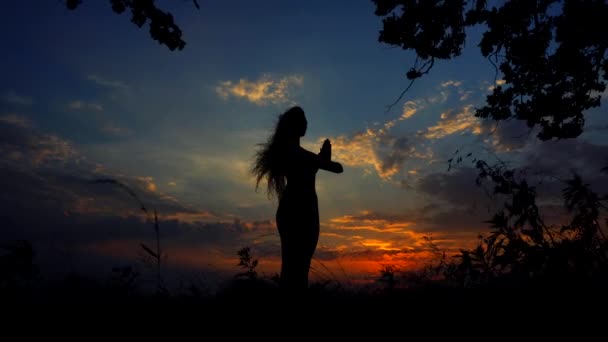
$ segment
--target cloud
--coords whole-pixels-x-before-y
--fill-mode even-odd
[[[402,114],[399,118],[400,121],[407,119],[413,116],[418,110],[420,106],[420,104],[414,101],[407,101],[404,105],[403,107]]]
[[[137,192],[141,192],[141,199],[153,205],[157,205],[166,210],[175,210],[178,205],[160,192],[152,178],[148,177],[136,177],[110,173],[97,163],[92,162],[78,151],[71,142],[56,135],[39,132],[30,127],[22,127],[19,120],[15,123],[0,120],[0,149],[1,153],[0,162],[4,171],[9,172],[15,177],[23,177],[36,183],[35,179],[43,179],[45,184],[43,188],[54,189],[59,197],[64,196],[73,198],[65,203],[72,203],[74,207],[83,208],[83,203],[90,202],[76,199],[73,195],[80,192],[85,197],[90,195],[89,188],[101,189],[99,185],[91,185],[91,181],[100,178],[112,178],[129,185]],[[124,202],[113,199],[108,201],[107,212],[123,212],[119,208],[126,203],[131,203],[130,208],[133,200],[127,196]],[[112,197],[118,195],[124,198],[125,192],[117,188],[110,191],[100,190],[99,195]],[[27,188],[30,182],[25,180],[14,184],[24,187],[21,193],[26,194],[30,192]]]
[[[88,110],[86,109],[98,111],[103,111],[103,106],[99,104],[95,103],[86,102],[84,101],[77,100],[70,102],[68,105],[69,108],[75,110]]]
[[[594,143],[580,138],[556,141],[539,142],[528,145],[518,153],[505,161],[515,172],[516,179],[525,180],[531,186],[535,187],[537,194],[537,203],[547,224],[563,224],[567,213],[563,208],[562,190],[568,185],[564,182],[572,177],[575,173],[580,175],[590,188],[601,196],[608,193],[608,176],[601,173],[601,169],[608,165],[608,146]],[[458,169],[445,173],[432,173],[423,175],[413,185],[413,189],[424,195],[420,199],[430,205],[424,210],[412,210],[410,219],[415,222],[418,231],[437,231],[486,232],[489,228],[485,222],[498,210],[502,208],[507,198],[493,194],[494,184],[489,181],[484,181],[478,187],[475,182],[479,171],[471,167],[459,167]]]
[[[492,120],[479,118],[475,116],[475,110],[472,104],[462,106],[459,110],[453,109],[449,109],[441,113],[440,118],[437,123],[417,132],[417,135],[420,141],[429,140],[437,140],[458,134],[462,135],[471,134],[482,138],[478,142],[483,145],[484,144],[495,152],[504,153],[512,151],[520,150],[536,139],[536,134],[534,129],[530,129],[523,120],[509,120],[497,122]],[[462,101],[463,96],[467,99],[471,91],[464,92],[458,89]],[[451,80],[442,84],[444,85],[455,86]]]
[[[323,232],[330,233],[323,236],[323,245],[338,251],[343,255],[347,254],[354,255],[366,250],[366,253],[393,253],[410,251],[420,246],[423,235],[415,231],[415,223],[400,215],[389,215],[365,210],[354,215],[347,215],[331,218],[323,227]]]
[[[421,218],[420,226],[425,232],[434,234],[438,233],[447,236],[452,236],[453,242],[458,241],[458,244],[454,243],[454,247],[460,248],[471,247],[470,245],[479,234],[484,234],[490,230],[490,225],[485,222],[492,217],[493,213],[479,207],[458,208],[450,207],[442,207],[425,218]]]
[[[390,180],[402,171],[404,163],[409,160],[431,160],[434,155],[428,141],[440,139],[456,134],[472,133],[478,135],[489,130],[489,126],[483,124],[482,120],[475,117],[473,105],[466,105],[459,111],[450,109],[442,113],[439,121],[435,124],[408,136],[398,136],[389,132],[401,122],[410,118],[430,105],[435,106],[446,101],[448,97],[447,91],[441,91],[436,95],[423,99],[407,101],[404,105],[400,116],[381,124],[379,128],[369,128],[362,132],[356,132],[348,136],[343,135],[336,137],[332,140],[336,158],[348,166],[370,168],[377,173],[379,177],[385,180]],[[465,94],[459,87],[463,84],[459,81],[447,81],[441,84],[441,88],[458,88],[457,92]],[[506,140],[503,136],[501,140],[497,138],[495,144],[506,145]]]
[[[129,87],[128,85],[121,81],[113,80],[109,80],[95,74],[90,74],[86,76],[87,80],[91,81],[100,86],[108,88],[112,88],[112,89],[124,91],[128,89]]]
[[[482,87],[482,91],[485,90],[492,92],[497,86],[501,86],[506,84],[506,81],[502,79],[497,79],[499,80],[496,80],[494,85],[488,85],[488,82],[484,82],[485,86],[485,88]]]
[[[145,188],[146,189],[151,192],[156,192],[158,188],[156,184],[154,183],[153,178],[154,177],[145,176],[147,177],[137,177],[137,180],[141,182]]]
[[[359,274],[359,280],[363,277],[375,277],[383,265],[392,265],[401,270],[410,270],[436,260],[436,256],[433,252],[433,247],[429,242],[431,237],[435,246],[451,254],[457,252],[461,248],[471,248],[478,232],[465,232],[436,229],[423,219],[420,220],[425,227],[420,227],[418,221],[412,221],[413,218],[422,218],[423,213],[411,212],[397,215],[380,213],[371,211],[363,211],[356,214],[334,217],[323,225],[321,238],[313,261],[322,261],[322,269],[331,273],[334,277],[343,275],[348,279],[348,275],[343,273],[346,265],[350,272]],[[329,276],[322,272],[318,276]]]
[[[0,161],[14,165],[18,164],[29,167],[36,167],[45,166],[53,164],[62,164],[73,161],[77,161],[75,152],[71,144],[67,141],[55,135],[38,133],[32,130],[30,122],[25,118],[14,115],[10,115],[0,118],[0,150],[4,155],[13,157]]]
[[[250,81],[246,79],[241,79],[237,82],[229,81],[221,81],[216,87],[216,92],[221,98],[226,99],[230,97],[243,98],[258,105],[264,105],[269,103],[278,104],[285,103],[291,101],[289,92],[291,88],[302,85],[303,81],[303,77],[298,75],[287,76],[280,79],[275,79],[269,75],[265,75],[256,81]]]
[[[450,236],[455,247],[461,248],[467,246],[474,239],[476,235],[488,231],[489,227],[486,222],[504,203],[505,197],[496,196],[492,195],[493,187],[489,184],[483,183],[479,185],[475,184],[478,174],[477,169],[470,167],[461,167],[448,172],[436,172],[425,174],[410,185],[412,191],[416,191],[418,200],[416,207],[406,210],[403,215],[407,215],[412,221],[416,222],[416,228],[417,232],[438,233],[442,236]]]
[[[370,247],[372,242],[380,249],[387,249],[381,247],[390,245],[392,250],[397,247],[403,251],[410,251],[425,248],[426,243],[425,238],[432,234],[437,237],[441,236],[444,239],[448,239],[448,235],[458,240],[459,235],[448,227],[442,230],[430,229],[428,215],[437,211],[423,209],[414,211],[407,211],[397,214],[382,213],[365,210],[353,215],[347,215],[331,218],[323,227],[323,231],[331,234],[326,235],[326,243],[333,240],[333,245],[343,249],[355,249],[362,246]],[[467,242],[461,241],[460,248]]]
[[[434,161],[435,156],[434,149],[438,140],[459,135],[479,136],[475,142],[496,152],[506,152],[522,149],[527,143],[523,137],[530,132],[521,121],[496,124],[492,121],[476,118],[473,104],[459,105],[459,109],[449,108],[442,112],[438,121],[412,134],[394,132],[401,121],[407,120],[421,112],[440,107],[446,102],[450,94],[457,93],[461,101],[468,98],[473,92],[462,88],[463,82],[450,80],[440,84],[438,93],[429,97],[407,101],[403,106],[401,115],[371,128],[348,135],[337,136],[332,139],[336,158],[348,166],[361,167],[368,172],[375,172],[382,180],[390,180],[402,173],[406,177],[417,175],[419,170],[424,174],[424,165]],[[403,168],[406,162],[410,162],[407,170],[403,173]],[[416,173],[407,171],[415,169]]]
[[[419,151],[415,146],[414,142],[406,137],[396,137],[391,135],[384,129],[375,130],[370,128],[364,132],[355,133],[350,136],[339,136],[332,139],[332,152],[337,160],[346,165],[373,169],[379,177],[385,180],[389,180],[401,171],[404,161],[410,158],[417,159],[427,159],[433,156],[431,151]]]
[[[461,101],[465,101],[469,99],[469,98],[473,93],[473,91],[461,91],[463,92],[459,92],[459,100]]]
[[[447,101],[449,96],[447,91],[439,91],[436,95],[428,97],[425,101],[429,103],[435,105],[441,104]]]
[[[356,132],[348,136],[342,135],[332,139],[332,151],[338,160],[348,166],[370,168],[376,172],[381,179],[389,180],[401,171],[405,161],[409,159],[417,159],[426,160],[432,158],[432,150],[424,148],[416,135],[410,137],[393,135],[389,131],[400,122],[409,119],[424,107],[424,99],[414,101],[407,101],[404,105],[400,116],[383,124],[378,128],[369,128],[363,132]]]
[[[31,127],[31,121],[25,117],[14,114],[10,113],[12,114],[5,114],[7,115],[0,116],[0,122],[16,126],[20,128],[27,128]]]
[[[412,229],[406,229],[415,224],[412,222],[406,221],[401,217],[381,215],[377,213],[373,213],[369,211],[364,211],[357,215],[347,215],[330,219],[329,222],[330,227],[339,230],[362,231],[367,231],[379,233],[386,233],[405,234]]]
[[[462,88],[463,82],[461,81],[447,80],[449,81],[442,82],[440,85],[441,88],[450,88],[450,87],[454,88],[458,95],[458,97],[460,101],[464,101],[469,100],[470,96],[474,94],[474,92],[470,90],[466,90]],[[440,95],[444,98],[442,102],[446,102],[444,101],[447,100],[447,96],[448,94],[444,91],[440,91]]]
[[[441,172],[429,173],[418,179],[415,185],[416,190],[432,198],[431,202],[441,205],[448,205],[454,207],[459,207],[482,206],[488,202],[489,198],[483,189],[476,186],[476,179],[478,174],[477,169],[469,167],[462,167],[450,172]]]
[[[4,93],[1,97],[1,99],[5,102],[9,104],[15,105],[26,106],[30,106],[34,103],[31,97],[28,97],[18,94],[13,90],[9,90],[8,92]]]
[[[451,86],[454,87],[459,87],[463,84],[462,83],[461,81],[448,80],[448,81],[443,82],[439,85],[443,88],[446,88]]]
[[[484,120],[482,123],[482,134],[487,135],[485,142],[489,144],[494,151],[500,153],[507,153],[513,151],[517,151],[522,149],[526,146],[537,141],[537,133],[539,128],[529,128],[524,120],[504,120],[499,122],[488,120]]]
[[[129,135],[132,133],[129,129],[115,125],[111,123],[107,123],[100,127],[101,132],[114,136],[120,137],[124,137]]]
[[[436,125],[428,127],[425,131],[420,132],[426,139],[439,139],[458,133],[464,133],[469,132],[474,134],[478,134],[482,133],[481,122],[474,114],[473,105],[467,105],[459,112],[452,110],[451,109],[442,113],[439,121]]]
[[[608,176],[599,174],[602,167],[608,166],[608,146],[594,143],[578,138],[580,139],[570,139],[555,141],[548,141],[537,144],[534,148],[530,148],[525,155],[523,165],[528,168],[532,168],[535,172],[540,173],[559,176],[559,178],[570,177],[574,171],[585,177],[594,178],[603,178],[608,182]]]

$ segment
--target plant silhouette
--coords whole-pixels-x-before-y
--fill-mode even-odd
[[[131,22],[141,28],[148,21],[150,27],[149,31],[151,38],[161,44],[165,45],[172,51],[176,50],[181,50],[185,47],[186,43],[182,38],[182,32],[180,28],[174,21],[173,15],[169,12],[165,12],[157,7],[154,0],[110,0],[109,2],[113,11],[117,14],[121,14],[127,10],[131,10]],[[82,0],[65,0],[65,5],[68,10],[75,10],[82,4]],[[193,0],[194,6],[200,10],[200,6],[197,0]]]
[[[480,237],[480,242],[476,249],[461,251],[459,263],[445,275],[466,286],[487,287],[571,287],[575,286],[590,287],[604,287],[608,280],[608,244],[600,223],[600,210],[606,207],[602,202],[606,198],[601,198],[576,174],[567,182],[562,192],[565,207],[571,216],[567,224],[551,225],[546,223],[539,209],[536,189],[524,179],[518,179],[514,170],[501,166],[491,166],[483,161],[477,161],[476,165],[480,172],[478,183],[489,179],[494,185],[494,193],[506,196],[504,207],[489,220],[492,230],[486,238]]]
[[[244,247],[237,252],[239,258],[239,262],[238,266],[246,270],[236,275],[237,278],[244,278],[253,281],[257,279],[257,271],[255,270],[258,264],[258,259],[254,259],[251,255],[251,251],[249,247]]]
[[[140,243],[141,248],[145,251],[148,256],[150,256],[155,263],[156,267],[156,282],[157,294],[167,294],[167,290],[163,284],[163,281],[161,273],[161,263],[164,256],[160,246],[160,230],[159,226],[158,213],[156,209],[154,209],[153,221],[156,240],[156,249],[154,250],[145,244],[144,243]],[[142,201],[133,190],[126,185],[116,180],[108,178],[103,178],[91,181],[96,184],[109,184],[116,185],[122,189],[138,202],[141,210],[148,216],[150,213]]]
[[[34,251],[29,241],[22,240],[0,244],[0,289],[7,289],[16,288],[28,284],[38,276],[39,270],[38,266],[33,261],[34,255]]]
[[[300,138],[305,135],[307,128],[307,121],[302,107],[294,106],[279,116],[275,130],[266,143],[261,145],[257,152],[252,171],[257,177],[256,190],[265,177],[267,181],[268,196],[276,195],[279,199],[276,220],[281,242],[281,267],[280,286],[290,292],[299,292],[308,289],[308,277],[311,260],[316,248],[319,236],[319,212],[315,184],[317,171],[321,169],[335,173],[343,172],[342,165],[331,160],[331,143],[327,138],[318,154],[308,151],[300,146]]]

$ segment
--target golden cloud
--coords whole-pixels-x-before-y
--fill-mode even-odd
[[[413,116],[418,110],[419,104],[414,101],[407,101],[404,105],[403,107],[402,114],[399,119],[401,121],[409,118]]]
[[[474,116],[473,105],[466,105],[461,112],[455,113],[452,109],[441,114],[441,118],[437,125],[426,128],[428,129],[423,134],[424,137],[428,139],[439,139],[456,133],[468,131],[472,132],[474,134],[479,134],[483,131],[479,120]]]
[[[388,130],[394,125],[395,120],[386,123],[382,128],[376,129],[368,128],[366,131],[357,133],[351,136],[339,136],[332,139],[332,147],[335,158],[345,165],[359,167],[372,168],[382,180],[390,180],[395,174],[399,173],[402,167],[403,161],[409,158],[427,159],[432,157],[432,151],[421,152],[406,138],[397,138],[388,134]],[[322,139],[317,143],[322,143]],[[402,117],[398,120],[403,120]]]
[[[365,211],[361,215],[355,216],[351,215],[347,215],[333,218],[329,220],[329,225],[335,229],[340,230],[366,230],[372,232],[406,234],[405,228],[413,225],[413,222],[401,221],[394,221],[372,215],[369,212]]]
[[[153,178],[154,177],[145,176],[147,177],[137,177],[137,180],[144,184],[144,188],[151,192],[156,192],[158,189],[157,185],[154,183]]]
[[[496,86],[501,86],[507,83],[506,82],[504,79],[499,79],[497,80],[496,80],[494,85],[491,85],[487,87],[488,92],[489,91],[493,91]]]
[[[303,77],[298,75],[287,76],[277,80],[268,75],[264,75],[258,81],[250,81],[246,79],[241,79],[237,82],[229,81],[223,81],[218,84],[215,89],[217,94],[224,99],[228,99],[231,96],[239,98],[244,98],[253,103],[260,105],[271,103],[277,104],[284,103],[289,101],[289,89],[294,86],[301,86],[303,82]]]

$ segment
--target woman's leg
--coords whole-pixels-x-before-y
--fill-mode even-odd
[[[304,240],[306,241],[304,248],[303,254],[305,259],[305,266],[304,264],[306,279],[306,283],[308,286],[308,281],[310,270],[311,262],[317,246],[319,238],[320,230],[320,226],[318,206],[316,196],[310,204],[311,206],[309,211],[310,215],[307,221],[307,226],[305,227],[306,235]]]
[[[290,205],[280,206],[276,216],[276,220],[281,240],[281,286],[287,289],[299,291],[304,291],[308,288],[309,274],[312,258],[317,246],[319,235],[319,221],[316,197],[314,201],[299,202],[297,206]]]
[[[281,272],[280,279],[282,287],[291,291],[305,291],[308,287],[308,274],[312,255],[311,250],[309,234],[302,234],[306,228],[309,230],[311,228],[297,225],[285,226],[283,222],[276,221],[278,226],[281,239]]]

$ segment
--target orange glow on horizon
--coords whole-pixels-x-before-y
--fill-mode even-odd
[[[397,272],[411,271],[438,262],[442,254],[437,252],[436,248],[445,253],[448,258],[458,253],[460,248],[471,248],[475,246],[477,234],[458,232],[432,232],[432,245],[429,240],[430,233],[415,231],[417,225],[413,222],[397,217],[386,216],[368,211],[362,211],[357,215],[345,215],[329,219],[322,227],[318,246],[313,259],[310,276],[311,280],[333,280],[343,282],[358,283],[380,278],[382,267],[391,265]],[[230,245],[230,238],[225,245],[200,246],[188,239],[169,241],[161,241],[161,248],[166,256],[165,267],[185,268],[211,271],[223,274],[236,274],[244,271],[238,265],[237,250],[244,246]],[[232,223],[240,228],[230,231],[251,244],[252,258],[260,260],[257,269],[259,276],[269,277],[279,273],[281,265],[279,239],[273,221],[256,222],[236,221]],[[141,241],[152,247],[156,244],[151,240],[143,241],[132,239],[124,239],[93,243],[84,247],[87,252],[100,254],[135,261],[147,253],[140,246]],[[217,218],[210,213],[198,212],[196,213],[182,213],[164,217],[188,221],[212,220]],[[252,238],[250,233],[263,234],[265,230],[274,232],[272,236],[261,238]],[[358,232],[352,235],[347,232]]]

